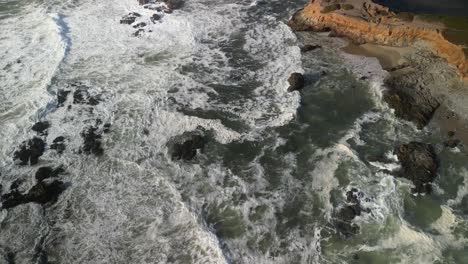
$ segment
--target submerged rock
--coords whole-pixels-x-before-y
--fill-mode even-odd
[[[187,161],[191,160],[196,156],[197,152],[197,150],[203,149],[206,143],[204,138],[200,135],[193,135],[188,139],[181,143],[178,143],[174,144],[171,155],[173,160],[183,160]]]
[[[430,91],[419,84],[417,78],[412,77],[411,73],[401,75],[393,76],[387,79],[385,83],[389,88],[384,95],[384,99],[388,104],[392,108],[395,110],[395,115],[398,117],[415,123],[418,128],[421,129],[428,124],[440,104],[438,100],[432,96]]]
[[[73,97],[73,103],[76,104],[86,104],[94,106],[98,104],[99,104],[100,100],[97,96],[91,96],[89,92],[87,87],[80,87],[74,92]]]
[[[161,19],[161,17],[157,14],[153,14],[150,19],[153,23],[157,23],[155,22]]]
[[[120,24],[125,24],[130,25],[136,21],[137,17],[141,17],[141,15],[137,13],[133,12],[134,13],[129,13],[129,14],[124,16],[120,21]]]
[[[311,51],[321,48],[321,46],[319,45],[313,45],[307,44],[309,45],[305,45],[300,48],[301,52],[305,53]]]
[[[19,165],[25,165],[29,164],[32,165],[37,164],[39,157],[42,156],[45,150],[45,144],[43,140],[39,138],[35,137],[34,138],[27,141],[24,141],[19,148],[19,149],[14,152],[14,160],[18,160],[20,161]]]
[[[50,145],[50,149],[53,149],[57,151],[57,153],[61,154],[66,149],[65,142],[65,138],[62,136],[60,136],[54,139],[52,144]]]
[[[450,148],[454,148],[458,147],[461,143],[462,142],[458,139],[450,139],[444,142],[444,146]]]
[[[40,135],[46,135],[47,133],[48,128],[50,127],[50,123],[47,121],[41,121],[36,123],[32,126],[32,130],[36,132]]]
[[[40,181],[35,185],[25,194],[20,193],[15,190],[1,196],[2,205],[2,209],[7,209],[15,207],[19,205],[28,203],[32,202],[40,204],[53,203],[57,200],[59,195],[65,190],[65,185],[62,181],[54,180],[55,181],[49,182]]]
[[[58,90],[57,95],[57,103],[58,107],[62,107],[66,101],[71,91],[67,90]]]
[[[415,186],[412,190],[415,193],[430,193],[432,189],[431,183],[433,182],[437,175],[438,164],[436,155],[432,145],[418,142],[411,142],[407,144],[402,144],[395,148],[395,152],[402,165],[402,169],[399,174],[399,176],[411,180]]]
[[[37,170],[35,174],[35,177],[37,181],[41,181],[45,179],[54,177],[58,177],[58,175],[64,172],[64,170],[61,166],[56,168],[51,168],[53,167],[45,166],[47,167],[42,167]]]
[[[358,233],[359,231],[359,226],[351,221],[357,216],[360,216],[363,211],[369,212],[363,208],[360,201],[364,196],[364,194],[355,188],[353,188],[346,193],[347,204],[342,206],[337,212],[335,216],[335,226],[339,233],[346,238],[348,238]]]
[[[288,79],[288,81],[290,85],[288,89],[289,92],[300,90],[304,87],[305,83],[305,81],[304,76],[300,73],[292,73]]]
[[[96,133],[97,129],[97,128],[93,127],[89,127],[84,129],[81,133],[82,139],[83,137],[83,145],[81,149],[84,153],[89,154],[93,154],[97,156],[102,155],[103,153],[103,149],[101,145],[101,140],[102,136],[101,135]]]

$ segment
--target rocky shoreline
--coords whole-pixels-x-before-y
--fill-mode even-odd
[[[461,47],[451,43],[444,39],[438,28],[422,25],[405,24],[398,15],[387,8],[368,1],[355,0],[335,1],[312,0],[307,6],[294,14],[289,22],[289,26],[295,31],[330,32],[329,37],[344,37],[359,49],[359,45],[370,43],[375,46],[362,48],[361,51],[372,50],[371,54],[364,52],[354,54],[377,58],[388,74],[384,81],[385,88],[383,99],[394,112],[396,117],[413,123],[418,130],[436,128],[446,135],[444,145],[449,148],[460,147],[461,143],[468,144],[468,116],[464,116],[465,102],[459,98],[468,98],[468,90],[463,79],[468,76],[467,61]],[[397,156],[401,166],[401,170],[388,172],[396,177],[409,179],[413,184],[412,193],[416,195],[432,193],[432,183],[438,175],[439,163],[435,146],[424,142],[415,142],[396,142],[393,154]],[[346,204],[335,212],[335,229],[347,239],[359,231],[359,227],[352,220],[366,210],[360,206],[358,190],[348,191]]]

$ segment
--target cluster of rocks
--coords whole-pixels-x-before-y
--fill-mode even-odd
[[[355,223],[352,222],[356,217],[361,215],[364,212],[368,213],[371,211],[368,209],[363,207],[360,200],[364,199],[364,193],[355,188],[353,188],[346,192],[346,203],[337,209],[335,213],[335,220],[334,224],[339,233],[346,238],[350,238],[351,237],[359,232],[359,226]]]
[[[136,30],[133,34],[133,36],[138,36],[144,32],[152,32],[152,30],[147,28],[149,24],[155,24],[162,19],[165,14],[171,14],[174,9],[178,9],[182,7],[184,3],[183,0],[138,0],[139,5],[150,12],[144,11],[145,15],[135,12],[131,12],[124,16],[120,20],[120,24],[130,25]]]
[[[65,172],[61,166],[56,168],[48,167],[41,167],[36,171],[35,176],[36,184],[30,188],[27,192],[22,192],[18,189],[24,181],[16,180],[11,184],[9,192],[1,195],[1,209],[7,209],[12,208],[22,204],[33,203],[42,204],[42,205],[55,203],[57,200],[59,195],[65,190],[67,185],[60,180],[56,179],[61,174]]]

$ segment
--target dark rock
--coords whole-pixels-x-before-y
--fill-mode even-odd
[[[49,167],[47,166],[48,167],[43,167],[39,168],[36,172],[35,177],[37,181],[41,181],[48,178],[58,177],[58,175],[64,172],[64,170],[61,166],[56,168]]]
[[[93,154],[97,156],[102,155],[103,153],[103,149],[101,145],[101,135],[96,133],[97,129],[97,128],[93,127],[89,127],[84,129],[81,133],[81,135],[83,139],[83,145],[81,149],[84,153],[89,154]]]
[[[445,146],[449,148],[455,148],[461,144],[461,141],[457,139],[450,139],[444,142],[444,146]]]
[[[15,180],[14,180],[10,186],[10,191],[17,190],[18,190],[18,189],[24,181],[25,180],[19,179]]]
[[[151,20],[153,23],[157,23],[155,22],[161,19],[161,17],[157,14],[153,14],[150,19],[151,19]]]
[[[124,16],[120,21],[120,24],[125,24],[130,25],[136,21],[136,18],[141,16],[140,14],[134,13],[129,13],[129,14]]]
[[[13,191],[7,194],[1,195],[2,205],[2,209],[7,209],[15,207],[21,204],[24,204],[32,202],[40,204],[52,203],[56,202],[58,197],[65,189],[65,185],[63,182],[56,180],[48,183],[43,181],[39,182],[30,189],[26,194],[22,194],[17,191]]]
[[[197,150],[203,149],[206,143],[204,138],[200,135],[193,135],[188,139],[181,143],[177,143],[173,146],[172,153],[172,159],[175,160],[182,160],[180,159],[187,161],[191,160],[196,156],[197,152]]]
[[[417,80],[410,73],[402,75],[389,77],[385,82],[388,88],[388,89],[384,95],[384,99],[388,104],[388,105],[395,110],[395,115],[400,118],[413,122],[420,129],[427,125],[431,119],[434,113],[440,105],[439,101],[431,95],[430,91],[419,84]]]
[[[58,90],[57,95],[57,103],[58,107],[62,107],[66,101],[70,92],[69,90]]]
[[[144,5],[149,3],[149,0],[138,0],[139,4],[140,5]]]
[[[32,165],[37,164],[39,157],[44,153],[45,149],[45,144],[43,140],[39,138],[35,137],[34,138],[27,141],[24,141],[19,148],[19,149],[14,152],[14,160],[18,160],[20,161],[19,165],[27,165],[28,163]]]
[[[105,125],[104,123],[103,129],[103,133],[109,133],[110,131],[111,124],[110,123],[106,123]]]
[[[144,22],[139,22],[141,23],[137,23],[137,24],[132,27],[134,28],[141,28],[146,26],[147,24]]]
[[[50,148],[56,150],[60,155],[64,151],[66,147],[65,144],[65,138],[62,136],[58,136],[60,137],[55,138],[50,146]]]
[[[455,131],[450,131],[446,134],[450,137],[456,136],[455,135]]]
[[[305,45],[300,48],[303,53],[315,50],[321,48],[321,46],[319,45]]]
[[[80,87],[74,92],[73,97],[73,103],[76,104],[86,104],[94,106],[98,104],[99,104],[100,100],[98,97],[90,95],[87,89],[87,87]]]
[[[436,155],[432,145],[418,142],[412,142],[407,144],[402,144],[395,148],[395,152],[402,165],[402,169],[399,174],[399,176],[411,180],[416,187],[411,190],[415,193],[431,193],[431,183],[433,182],[437,175],[438,164]]]
[[[300,90],[304,87],[305,81],[304,76],[300,73],[292,73],[290,77],[289,76],[288,81],[290,85],[288,89],[289,92]]]
[[[347,204],[339,208],[335,216],[335,226],[339,233],[346,238],[348,238],[358,233],[359,231],[359,226],[353,223],[352,221],[356,216],[360,216],[364,212],[370,212],[370,210],[365,210],[361,205],[360,200],[364,198],[364,194],[355,188],[353,188],[346,192],[346,198]]]
[[[163,13],[170,14],[173,12],[172,9],[167,9],[169,8],[165,9],[163,11],[165,12]]]
[[[133,36],[137,37],[138,36],[143,32],[144,32],[144,29],[139,29],[133,33]]]
[[[142,15],[136,12],[132,12],[128,14],[130,16],[139,17],[143,16]]]
[[[32,126],[32,130],[36,132],[40,135],[46,135],[47,133],[47,129],[50,127],[50,123],[47,121],[41,121],[36,123]]]
[[[168,8],[173,10],[182,8],[184,4],[184,1],[182,0],[163,0],[163,1],[167,6]]]

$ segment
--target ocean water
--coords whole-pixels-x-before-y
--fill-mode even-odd
[[[418,132],[413,125],[395,118],[393,112],[382,102],[383,80],[386,75],[376,60],[343,54],[340,49],[345,43],[341,40],[314,33],[294,34],[286,25],[288,17],[307,1],[261,0],[191,0],[171,14],[160,13],[161,19],[153,24],[149,17],[155,12],[143,8],[134,0],[107,1],[77,0],[61,1],[44,0],[40,1],[0,1],[0,183],[5,194],[14,182],[21,181],[19,189],[25,191],[35,184],[34,173],[42,166],[63,166],[65,172],[58,177],[69,186],[54,204],[42,205],[31,203],[0,211],[0,263],[448,263],[468,263],[468,158],[463,149],[443,148],[443,137],[434,126]],[[434,194],[416,197],[410,193],[411,183],[387,173],[400,167],[392,152],[396,143],[416,140],[434,143],[441,161]],[[46,151],[35,166],[19,166],[13,160],[13,153],[20,143],[37,135],[31,128],[37,121],[49,121]],[[345,239],[335,229],[336,212],[346,203],[346,192],[353,188],[362,192],[362,204],[368,210],[352,221],[361,228],[356,235]],[[185,134],[195,132],[205,136],[208,144],[190,161],[171,160],[170,145]],[[109,133],[102,133],[103,156],[79,152],[83,144],[82,131],[92,125],[101,133],[104,124],[111,124]],[[89,94],[100,99],[95,105],[74,103],[71,93],[60,108],[56,94],[65,88],[74,92],[77,86],[87,87]],[[287,93],[287,79],[292,72],[304,73],[307,84],[302,92]],[[147,22],[146,31],[134,37],[136,28],[118,23],[130,11],[141,14],[137,22]],[[61,155],[49,148],[57,136],[66,137],[66,149]],[[320,49],[302,55],[299,47],[305,43],[322,45]],[[388,155],[387,163],[369,162],[369,156]]]

